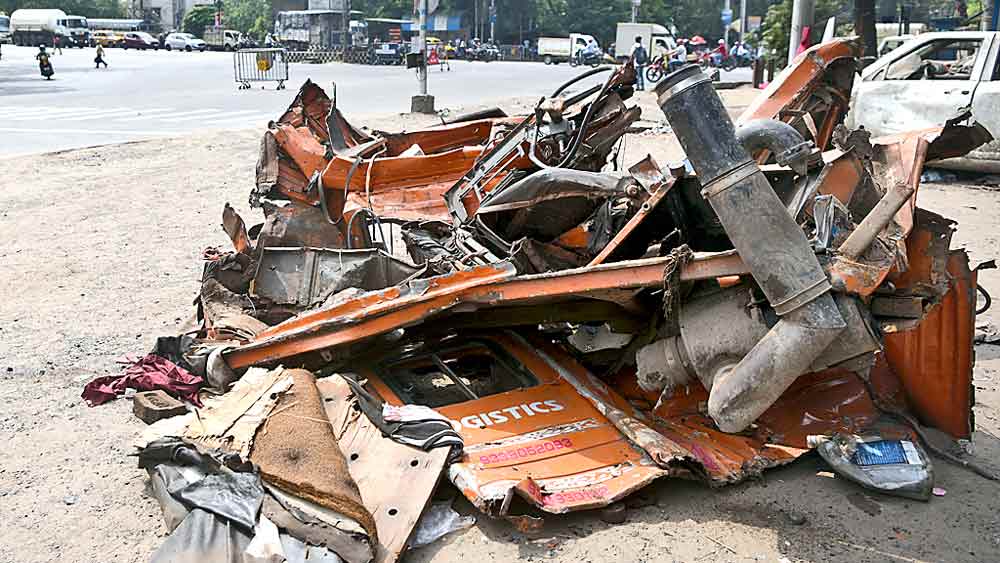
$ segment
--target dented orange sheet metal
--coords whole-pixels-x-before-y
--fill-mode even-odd
[[[391,356],[407,348],[409,339],[463,337],[476,333],[503,349],[535,376],[537,384],[433,406],[451,419],[466,441],[465,457],[451,467],[450,478],[476,506],[493,515],[510,517],[514,495],[552,514],[603,506],[662,476],[697,478],[715,485],[732,483],[793,460],[807,451],[807,436],[861,432],[877,423],[880,412],[868,391],[959,438],[970,435],[972,336],[975,278],[964,251],[951,251],[937,223],[916,207],[916,191],[924,161],[961,152],[974,129],[949,126],[844,147],[834,129],[846,111],[857,45],[848,39],[811,48],[750,107],[740,121],[774,117],[790,123],[823,148],[834,141],[840,149],[824,153],[825,168],[810,171],[808,202],[801,207],[810,216],[815,194],[836,196],[860,222],[883,194],[897,188],[912,192],[870,250],[849,259],[832,250],[821,257],[835,288],[867,299],[876,293],[925,298],[925,317],[896,323],[881,318],[885,350],[875,354],[874,368],[857,362],[798,377],[745,433],[723,433],[706,413],[707,392],[699,380],[655,394],[640,390],[634,372],[617,369],[598,379],[589,360],[571,354],[566,347],[523,327],[558,321],[628,326],[634,339],[650,328],[649,314],[659,314],[659,291],[666,293],[672,256],[613,262],[615,252],[673,187],[695,179],[658,178],[656,189],[647,188],[646,206],[627,217],[604,248],[591,254],[590,266],[532,275],[518,275],[512,259],[346,297],[325,308],[304,313],[259,333],[254,340],[224,353],[232,368],[282,363],[327,368],[341,362],[358,371],[383,398],[398,405],[407,402],[378,363],[350,363],[365,354]],[[465,225],[505,187],[504,177],[520,167],[535,167],[524,155],[533,115],[501,136],[496,121],[474,122],[376,139],[358,137],[340,125],[346,147],[329,154],[313,128],[319,111],[303,110],[271,129],[275,160],[266,166],[284,196],[312,206],[323,205],[331,221],[371,211],[390,218],[446,218],[449,211]],[[747,279],[748,269],[735,252],[699,252],[681,267],[679,281],[730,286]],[[584,223],[554,238],[536,242],[574,251],[589,243]],[[597,118],[621,125],[634,116],[615,98]],[[954,354],[955,362],[940,362],[946,354]],[[491,330],[517,326],[519,332]]]
[[[436,316],[453,309],[465,311],[483,308],[587,299],[615,300],[624,307],[630,306],[629,292],[662,285],[664,266],[670,258],[651,258],[542,274],[519,276],[509,263],[500,263],[410,283],[380,291],[367,293],[330,308],[304,313],[264,332],[254,342],[229,351],[225,357],[229,365],[236,369],[276,361],[365,339]],[[747,273],[746,267],[734,252],[697,254],[682,270],[681,280],[709,279]]]
[[[838,38],[831,41],[814,46],[799,55],[746,109],[737,121],[738,125],[757,119],[777,119],[790,123],[808,138],[812,138],[821,150],[827,149],[834,129],[848,111],[857,58],[862,53],[857,38]]]
[[[441,194],[471,167],[492,134],[494,123],[511,122],[503,119],[485,120],[426,128],[412,133],[389,134],[376,138],[366,135],[350,125],[333,105],[321,88],[307,81],[289,108],[278,121],[272,123],[264,138],[258,170],[258,198],[264,195],[290,199],[308,205],[324,205],[332,222],[363,207],[386,219],[413,220],[442,219],[448,215]],[[315,175],[318,181],[310,181]]]
[[[537,337],[526,338],[506,331],[476,335],[496,344],[522,364],[538,379],[536,385],[438,407],[439,412],[449,417],[465,441],[464,457],[449,468],[449,478],[479,509],[496,516],[509,516],[510,496],[516,495],[546,512],[559,513],[608,505],[658,478],[668,476],[701,479],[718,486],[759,474],[764,469],[790,462],[807,451],[806,435],[861,431],[879,416],[858,376],[840,369],[804,376],[763,416],[754,432],[746,435],[721,434],[701,411],[707,395],[700,386],[677,390],[673,398],[651,411],[636,387],[627,385],[628,376],[618,378],[610,389],[560,348]],[[392,375],[377,366],[361,370],[374,391],[393,404],[405,404],[384,378]],[[644,435],[622,432],[622,415]]]
[[[537,385],[441,407],[438,411],[450,417],[465,441],[465,455],[448,469],[451,480],[478,508],[497,516],[508,516],[509,497],[516,493],[546,512],[559,513],[605,505],[668,473],[622,435],[602,412],[579,392],[563,371],[573,363],[565,357],[552,357],[553,350],[542,351],[515,334],[502,332],[484,335],[527,368],[539,380]],[[397,405],[403,402],[380,377],[376,370],[363,372],[379,395]]]
[[[965,153],[989,139],[982,135],[980,126],[965,127],[951,125],[944,128],[918,131],[872,140],[871,177],[882,194],[888,193],[892,190],[903,190],[911,194],[884,231],[885,237],[879,249],[873,248],[856,259],[842,254],[835,255],[825,268],[835,288],[863,296],[870,296],[893,272],[906,271],[907,256],[904,241],[913,228],[913,221],[919,184],[925,161]],[[849,204],[855,189],[868,175],[859,170],[865,167],[855,156],[840,154],[834,161],[818,190],[819,194],[833,194],[844,203]]]
[[[977,273],[969,267],[966,251],[949,249],[953,223],[938,217],[921,221],[908,239],[909,269],[893,279],[897,293],[908,295],[944,295],[938,300],[929,299],[925,316],[916,324],[902,320],[883,323],[887,364],[900,381],[905,402],[923,423],[936,427],[957,438],[969,438],[972,431],[971,409],[973,402],[972,374],[975,360],[973,346]]]

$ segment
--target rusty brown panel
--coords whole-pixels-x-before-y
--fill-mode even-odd
[[[233,244],[235,250],[239,253],[249,254],[252,250],[252,248],[243,219],[227,202],[223,211],[222,225],[224,230],[230,238]]]
[[[281,151],[288,155],[296,165],[304,176],[311,177],[316,171],[324,169],[327,163],[325,147],[321,143],[307,128],[281,124],[277,124],[271,129]]]
[[[939,304],[933,306],[919,325],[913,330],[887,334],[885,338],[885,349],[887,361],[900,380],[912,410],[922,422],[935,427],[957,438],[968,438],[972,432],[971,409],[973,399],[971,386],[974,361],[973,339],[974,333],[976,272],[969,269],[968,256],[962,249],[950,252],[946,268],[951,277],[951,287]]]
[[[330,101],[323,89],[311,81],[307,79],[300,88],[292,102],[277,122],[292,125],[296,127],[308,127],[312,133],[322,141],[327,140],[325,118],[330,108]]]
[[[267,246],[287,247],[346,248],[345,237],[346,228],[343,224],[333,225],[328,222],[319,208],[294,202],[283,206],[265,204],[265,222],[258,238],[259,248]]]
[[[296,166],[289,158],[279,158],[277,163],[278,173],[276,184],[280,192],[291,199],[298,199],[312,203],[319,203],[315,197],[310,198],[304,194],[308,186],[309,180]]]

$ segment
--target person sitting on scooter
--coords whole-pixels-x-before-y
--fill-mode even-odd
[[[677,69],[687,64],[688,51],[687,50],[687,39],[680,38],[677,43],[677,47],[671,51],[669,55],[668,72],[672,72]]]
[[[738,66],[749,66],[751,61],[750,52],[745,43],[746,42],[737,42],[734,46],[732,52],[733,56],[736,60]]]
[[[728,49],[724,39],[719,39],[717,48],[711,51],[710,55],[712,59],[713,65],[717,67],[722,66],[723,61],[727,60],[728,54]]]
[[[49,54],[46,50],[46,46],[44,44],[39,46],[39,52],[36,54],[36,58],[39,62],[40,74],[48,80],[51,80],[51,78],[54,73],[50,60]]]
[[[600,57],[601,53],[601,49],[595,39],[590,38],[588,42],[584,48],[580,50],[579,55],[581,64],[586,64],[588,60],[596,57]]]

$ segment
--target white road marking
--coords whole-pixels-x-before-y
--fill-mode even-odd
[[[172,122],[189,120],[194,119],[206,118],[208,113],[218,113],[220,110],[213,108],[205,108],[207,109],[194,110],[185,112],[181,112],[175,115],[169,117],[165,117],[159,120],[165,122]]]
[[[122,113],[128,114],[121,117],[114,117],[109,119],[113,121],[120,122],[137,121],[147,119],[155,119],[159,117],[163,117],[163,115],[150,115],[153,114],[161,114],[173,112],[175,108],[153,108],[149,109],[143,108],[126,111]]]
[[[0,127],[0,132],[23,133],[54,133],[77,134],[97,134],[118,135],[127,136],[131,135],[146,136],[161,136],[182,135],[188,133],[181,131],[145,131],[123,130],[101,130],[86,128],[78,129],[38,128],[22,128]]]
[[[47,119],[57,116],[67,116],[77,114],[81,112],[94,111],[100,108],[73,108],[51,109],[36,107],[30,107],[11,110],[0,111],[0,119],[7,119],[16,120],[42,118]]]
[[[256,113],[260,110],[239,110],[241,111],[236,111],[220,113],[216,116],[201,115],[175,118],[166,118],[161,121],[172,122],[188,121],[196,119],[219,121],[230,119],[235,119],[248,114]]]
[[[230,123],[234,121],[239,121],[243,122],[248,121],[255,122],[259,122],[266,125],[267,121],[275,118],[257,110],[249,110],[246,112],[234,112],[228,117],[224,117],[207,119],[202,123],[207,124]],[[241,113],[244,115],[236,115],[236,113]]]
[[[101,119],[105,119],[119,113],[128,108],[115,108],[109,109],[88,112],[84,112],[84,115],[68,117],[59,117],[58,121],[67,121],[71,122],[78,121],[84,121]]]
[[[270,118],[266,117],[259,117],[249,118],[245,119],[238,119],[224,120],[208,121],[203,124],[210,126],[223,125],[231,126],[236,125],[258,126],[261,128],[265,128]]]

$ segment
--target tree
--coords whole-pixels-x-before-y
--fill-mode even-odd
[[[629,20],[631,7],[628,0],[543,0],[537,0],[538,20],[538,32],[542,35],[565,35],[571,32],[593,34],[601,43],[606,45],[615,39],[616,23]]]
[[[0,0],[0,12],[5,12],[9,15],[15,10],[23,8],[50,9],[59,9],[70,15],[76,15],[91,18],[124,18],[125,12],[122,2],[118,0]]]
[[[215,20],[216,8],[211,5],[201,5],[193,7],[184,16],[182,24],[182,31],[188,33],[192,34],[199,38],[203,36],[205,28],[214,25]]]
[[[260,39],[264,37],[273,27],[272,10],[270,0],[223,0],[224,23],[227,28],[235,29]]]

